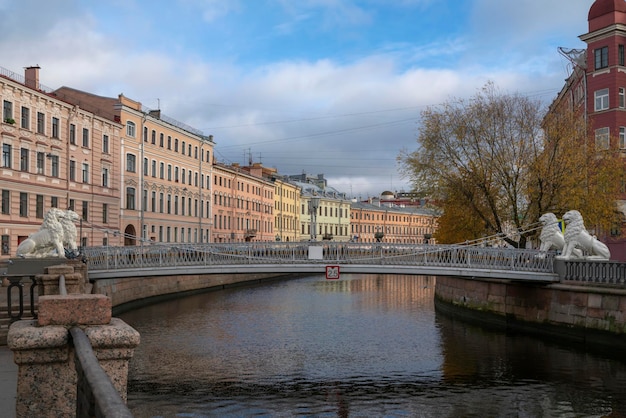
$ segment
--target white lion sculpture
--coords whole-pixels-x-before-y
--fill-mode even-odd
[[[546,252],[552,249],[563,251],[565,244],[565,238],[558,225],[558,219],[553,213],[549,212],[542,215],[539,219],[543,226],[539,239],[541,240],[540,251]],[[579,248],[574,248],[571,253],[577,257],[582,257],[582,252]]]
[[[31,235],[19,245],[16,252],[17,256],[24,257],[41,257],[56,256],[62,258],[66,258],[64,247],[66,243],[72,250],[76,250],[76,228],[73,222],[79,219],[78,215],[72,210],[63,210],[52,207],[46,214],[39,230]]]
[[[610,259],[610,251],[607,246],[588,233],[585,227],[582,215],[576,210],[571,210],[562,215],[566,225],[564,237],[565,243],[561,258],[569,259],[573,256],[576,257],[575,250],[581,249],[591,254],[588,258],[601,259]]]

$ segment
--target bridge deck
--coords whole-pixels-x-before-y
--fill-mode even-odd
[[[342,273],[378,273],[432,275],[446,275],[531,281],[536,282],[559,282],[554,269],[554,253],[542,253],[536,250],[524,250],[501,248],[486,248],[465,246],[361,244],[347,243],[250,243],[246,244],[206,244],[148,245],[129,247],[105,247],[89,248],[85,250],[91,279],[103,278],[126,277],[131,273],[137,276],[150,275],[176,275],[218,273],[324,273],[327,265],[338,265]]]

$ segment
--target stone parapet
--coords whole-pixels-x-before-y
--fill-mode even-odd
[[[79,261],[64,265],[52,265],[45,268],[45,273],[36,275],[40,291],[38,302],[38,316],[36,320],[24,320],[13,323],[8,331],[7,344],[14,354],[14,360],[18,367],[16,406],[16,416],[38,418],[76,416],[78,404],[83,410],[90,410],[90,405],[85,406],[85,402],[93,402],[93,396],[81,397],[78,402],[78,393],[96,393],[93,388],[84,387],[85,379],[80,379],[82,388],[78,388],[80,371],[86,366],[92,370],[101,368],[113,385],[112,393],[118,392],[122,400],[126,400],[128,364],[139,342],[138,332],[117,318],[112,318],[111,298],[101,294],[85,294],[86,270]],[[87,361],[77,356],[70,328],[74,334],[82,329],[89,342],[83,342],[81,352],[92,350],[96,360]],[[83,335],[80,340],[86,341]]]
[[[20,417],[55,418],[63,416],[75,416],[77,406],[77,376],[74,351],[68,328],[60,325],[38,326],[37,321],[18,321],[11,326],[7,341],[9,347],[14,353],[14,359],[18,367],[18,378],[16,402],[16,416]],[[101,366],[108,375],[121,397],[126,400],[128,364],[139,342],[139,333],[119,319],[113,318],[109,324],[89,327],[85,328],[85,333],[88,337]]]

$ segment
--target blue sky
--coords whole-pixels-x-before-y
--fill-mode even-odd
[[[420,112],[452,98],[472,96],[490,80],[503,91],[523,94],[548,103],[558,92],[568,74],[568,63],[558,52],[557,47],[584,48],[578,36],[587,32],[587,15],[592,0],[155,0],[0,0],[0,66],[21,74],[24,66],[41,65],[41,83],[53,89],[64,85],[115,98],[120,93],[215,137],[217,159],[226,163],[247,163],[249,159],[277,168],[281,174],[324,173],[333,187],[357,197],[377,196],[384,190],[410,190],[410,186],[398,171],[396,157],[402,149],[415,149]]]

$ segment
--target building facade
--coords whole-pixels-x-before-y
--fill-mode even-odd
[[[39,84],[39,67],[28,67],[23,78],[5,69],[0,77],[0,99],[3,105],[1,126],[2,158],[2,178],[1,183],[2,199],[0,213],[2,256],[13,255],[20,242],[39,229],[45,214],[50,208],[71,209],[80,214],[79,244],[83,246],[116,245],[121,241],[111,233],[118,229],[120,188],[114,177],[119,171],[119,147],[122,125],[114,121],[56,97],[51,90]]]
[[[214,174],[212,187],[213,197],[213,242],[234,242],[275,241],[274,220],[274,184],[262,176],[262,166],[242,167],[237,164],[227,165],[215,163],[213,168]]]
[[[300,220],[299,216],[301,188],[295,184],[290,183],[282,178],[272,174],[269,179],[274,183],[275,190],[274,193],[274,209],[275,219],[274,224],[276,235],[276,241],[287,242],[300,241],[300,235],[299,229],[300,225]]]
[[[66,87],[55,90],[55,95],[67,101],[91,110],[121,124],[123,128],[120,138],[118,158],[122,163],[113,180],[118,183],[121,194],[119,214],[119,227],[124,237],[124,245],[133,245],[142,242],[177,243],[192,243],[209,242],[211,235],[211,181],[213,146],[213,139],[192,128],[165,116],[158,110],[150,110],[121,94],[116,98],[104,97]]]
[[[353,202],[351,206],[351,241],[367,243],[376,242],[381,242],[403,244],[436,244],[433,235],[437,228],[438,216],[437,212],[431,209],[410,207],[392,207],[361,202]]]

